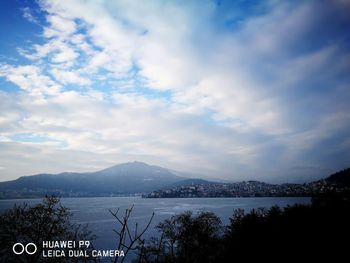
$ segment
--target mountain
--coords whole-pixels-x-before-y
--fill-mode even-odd
[[[113,166],[106,169],[95,172],[85,173],[74,173],[46,174],[41,174],[29,176],[24,176],[12,181],[0,182],[0,197],[4,198],[33,197],[42,196],[46,194],[55,194],[61,196],[104,196],[143,193],[171,186],[182,181],[186,182],[187,178],[176,175],[173,171],[157,166],[150,165],[140,162],[130,162]]]
[[[349,187],[350,185],[350,168],[348,168],[341,171],[335,173],[331,175],[327,178],[325,179],[327,183],[343,186],[345,186]]]
[[[130,162],[113,166],[96,172],[82,173],[40,174],[29,176],[24,176],[12,181],[0,182],[0,198],[23,198],[40,197],[52,194],[59,196],[77,197],[98,196],[108,196],[147,193],[151,193],[152,197],[170,197],[187,196],[202,196],[204,197],[227,196],[307,196],[332,190],[337,189],[338,192],[350,191],[350,168],[341,171],[331,175],[324,179],[306,184],[288,184],[274,185],[253,181],[233,183],[219,183],[196,178],[188,178],[194,176],[172,170],[139,162]]]

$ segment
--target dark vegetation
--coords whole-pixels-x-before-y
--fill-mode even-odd
[[[67,262],[67,258],[52,258],[49,260],[41,257],[42,251],[41,245],[42,241],[81,240],[92,240],[96,237],[88,230],[87,225],[72,224],[70,218],[71,214],[68,208],[62,206],[59,199],[55,197],[46,197],[42,203],[30,207],[26,205],[16,205],[5,213],[0,216],[0,262],[47,262]],[[25,253],[21,255],[15,255],[12,251],[12,246],[18,242],[25,244],[32,242],[37,245],[38,252],[30,256]],[[94,262],[93,258],[76,259],[72,258],[71,262]],[[91,246],[88,250],[92,250]]]
[[[341,171],[335,173],[329,176],[326,180],[329,183],[339,185],[346,187],[349,187],[350,185],[350,168],[348,168]]]
[[[202,212],[196,215],[189,212],[175,216],[158,225],[158,229],[160,233],[160,238],[154,238],[140,245],[139,252],[139,262],[181,262],[185,263],[226,262],[248,262],[255,261],[264,262],[293,260],[297,262],[305,260],[330,259],[334,262],[343,262],[338,260],[348,257],[348,239],[350,235],[350,203],[348,199],[321,197],[313,199],[312,205],[295,205],[284,208],[274,207],[267,209],[262,208],[246,213],[241,209],[235,210],[228,226],[222,226],[219,218],[211,212]]]

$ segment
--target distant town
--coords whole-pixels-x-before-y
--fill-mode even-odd
[[[212,183],[195,184],[184,186],[178,186],[174,187],[151,192],[151,193],[142,196],[145,198],[183,198],[206,197],[293,197],[312,196],[332,193],[339,194],[349,192],[350,188],[345,186],[340,186],[337,184],[330,183],[325,180],[319,180],[321,181],[303,184],[272,184],[256,181],[246,181],[235,183]]]

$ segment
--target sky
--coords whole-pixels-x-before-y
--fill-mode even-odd
[[[350,166],[350,0],[288,1],[269,0],[265,1],[156,1],[104,0],[36,1],[0,0],[0,181],[12,180],[26,174],[94,171],[123,162],[140,161],[209,178],[236,181],[253,179],[269,182],[305,182],[320,178]]]

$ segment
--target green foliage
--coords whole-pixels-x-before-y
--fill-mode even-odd
[[[35,206],[21,205],[16,205],[5,213],[0,216],[0,262],[48,262],[40,257],[42,253],[41,248],[42,241],[79,240],[91,240],[95,238],[88,229],[86,225],[72,224],[70,221],[71,214],[68,208],[61,205],[59,199],[55,197],[46,197],[43,202]],[[18,242],[26,244],[31,242],[37,244],[38,252],[31,256],[25,254],[19,255],[12,254],[12,245]],[[54,258],[49,262],[67,262],[67,259]]]

